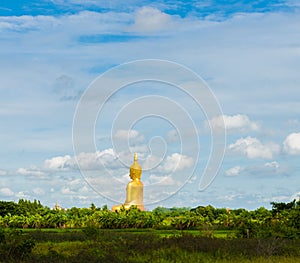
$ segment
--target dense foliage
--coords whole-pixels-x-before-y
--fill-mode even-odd
[[[18,203],[10,202],[0,201],[0,227],[19,228],[70,228],[95,227],[102,229],[148,228],[157,229],[176,229],[180,230],[193,229],[200,229],[207,236],[213,236],[213,231],[217,229],[231,230],[235,230],[237,237],[255,238],[278,237],[294,239],[300,237],[300,200],[287,203],[271,203],[273,209],[269,210],[263,207],[257,209],[253,211],[248,211],[244,209],[235,209],[231,210],[223,208],[215,208],[211,206],[200,206],[194,209],[182,208],[166,208],[158,207],[152,211],[141,211],[134,207],[129,210],[122,210],[118,212],[111,212],[107,206],[98,209],[93,203],[89,208],[80,208],[74,207],[70,209],[51,209],[42,205],[39,201],[30,201],[21,199]]]

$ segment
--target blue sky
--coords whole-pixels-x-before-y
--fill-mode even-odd
[[[110,206],[125,199],[125,188],[128,181],[128,169],[132,156],[131,151],[137,151],[141,158],[141,164],[146,168],[142,178],[150,209],[158,205],[169,206],[194,206],[211,204],[217,207],[242,207],[253,209],[263,206],[268,207],[271,201],[288,202],[299,195],[300,119],[300,1],[127,1],[125,5],[118,1],[53,0],[49,1],[1,1],[0,8],[0,104],[0,200],[37,199],[51,207],[58,201],[62,207],[89,206],[92,202],[99,206],[106,204]],[[112,96],[99,116],[95,125],[96,152],[82,153],[77,159],[89,173],[85,178],[79,172],[73,151],[72,132],[73,120],[78,102],[94,79],[108,70],[126,62],[145,59],[158,59],[170,61],[184,65],[203,78],[217,98],[223,114],[207,120],[205,114],[194,105],[193,100],[170,85],[147,82],[130,85]],[[180,135],[176,130],[177,126],[157,116],[142,119],[129,124],[122,121],[129,119],[130,109],[123,108],[137,99],[154,95],[171,99],[184,107],[189,113],[196,126],[201,149],[198,160],[190,154],[181,152],[180,137],[192,149],[188,122],[181,121]],[[223,120],[227,131],[225,156],[218,174],[212,184],[203,191],[199,191],[199,182],[210,152],[210,134],[206,121],[210,121],[211,129],[219,130]],[[195,172],[180,191],[173,193],[191,172],[194,163],[196,167]],[[145,109],[154,110],[153,103],[146,103],[135,112],[141,112]],[[127,151],[114,148],[119,143],[123,147],[128,138],[130,147]],[[104,184],[112,177],[119,181],[120,185]],[[157,104],[154,109],[163,112],[170,109]],[[154,170],[146,169],[156,162],[160,164]],[[164,158],[159,159],[162,149],[166,150]],[[170,197],[161,201],[159,196]],[[171,170],[179,163],[175,171]]]

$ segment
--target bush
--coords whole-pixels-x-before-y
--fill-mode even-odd
[[[5,262],[20,261],[22,260],[31,254],[33,248],[34,248],[35,244],[34,240],[26,235],[22,234],[22,231],[14,230],[5,230],[1,229],[0,234],[0,254],[1,262]]]

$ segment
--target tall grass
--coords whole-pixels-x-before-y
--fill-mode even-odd
[[[78,262],[164,262],[218,262],[222,263],[237,262],[256,262],[260,263],[281,262],[283,263],[300,262],[300,241],[274,238],[258,239],[237,239],[211,238],[194,234],[190,234],[184,231],[175,231],[175,235],[166,235],[166,231],[134,231],[106,230],[90,227],[79,231],[58,231],[57,233],[41,231],[30,231],[16,237],[23,241],[27,239],[34,241],[34,246],[26,256],[19,259],[14,257],[9,261],[5,260],[0,254],[0,262],[65,262],[69,263]],[[6,240],[9,241],[9,236],[4,233],[1,234],[6,235]],[[0,249],[1,253],[6,253]]]

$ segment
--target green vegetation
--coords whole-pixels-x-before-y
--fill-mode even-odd
[[[191,234],[190,231],[162,230],[106,229],[101,229],[93,227],[89,227],[78,230],[59,229],[55,231],[29,230],[18,231],[11,229],[6,229],[1,231],[1,235],[0,252],[1,253],[0,262],[66,262],[70,263],[75,262],[182,262],[186,261],[197,262],[300,262],[299,256],[300,240],[296,240],[276,238],[255,239],[237,238],[229,239],[204,237],[200,232]]]
[[[300,262],[300,201],[287,203],[272,203],[272,209],[268,210],[262,207],[254,211],[248,211],[244,209],[237,209],[233,210],[219,209],[209,206],[192,209],[184,208],[157,208],[152,211],[143,212],[133,207],[129,210],[122,210],[118,212],[111,212],[107,207],[97,208],[92,204],[90,208],[78,208],[74,207],[68,210],[50,209],[41,205],[39,201],[21,200],[17,203],[0,201],[0,262],[167,262],[181,262],[185,261],[198,262]]]

